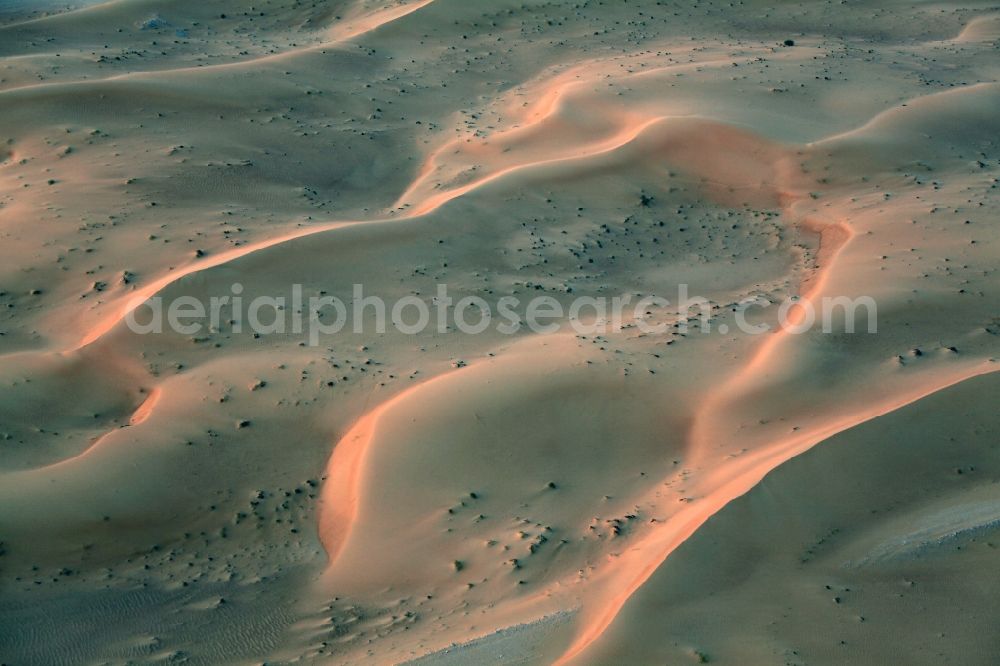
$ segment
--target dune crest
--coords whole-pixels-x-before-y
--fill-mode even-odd
[[[993,663],[996,648],[972,633],[996,618],[984,591],[962,583],[995,568],[994,420],[1000,280],[996,271],[1000,109],[995,10],[973,3],[743,5],[426,0],[334,0],[326,3],[120,0],[79,5],[13,1],[0,8],[0,631],[3,659],[16,663],[574,663],[882,663],[893,644],[912,662]]]

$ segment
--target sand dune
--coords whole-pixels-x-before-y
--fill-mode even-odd
[[[702,655],[713,663],[746,660],[763,664],[772,660],[871,663],[897,659],[910,663],[935,663],[957,653],[968,663],[989,663],[997,646],[984,609],[993,583],[988,576],[976,575],[995,564],[995,528],[990,528],[987,507],[995,498],[995,448],[988,443],[995,435],[995,416],[976,396],[996,390],[997,374],[962,383],[839,435],[771,473],[757,487],[721,511],[683,544],[633,599],[587,657],[592,664],[614,658],[640,662],[666,658],[682,663]],[[906,540],[913,546],[903,551],[892,545]],[[977,522],[984,527],[979,532],[968,529]],[[944,540],[933,533],[954,535]]]
[[[404,1],[212,3],[119,0],[96,3],[0,3],[0,529],[0,663],[698,663],[995,663],[991,570],[998,517],[993,451],[1000,293],[997,271],[999,93],[996,8],[987,3],[723,4]],[[365,310],[339,332],[309,337],[337,314],[331,306],[310,322],[309,298],[350,303],[358,288],[389,303],[439,304],[443,284],[452,300],[544,297],[567,313],[584,299],[633,298],[611,327],[591,308],[544,333],[488,327],[470,334],[452,320],[407,330],[405,317]],[[193,329],[140,333],[151,303],[208,302],[285,298],[256,325],[229,310]],[[678,285],[704,300],[692,308],[632,307],[644,295],[679,300]],[[843,303],[876,303],[877,331],[867,310]]]

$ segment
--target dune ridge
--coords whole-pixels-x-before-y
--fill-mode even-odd
[[[990,484],[954,485],[991,469],[983,428],[997,359],[997,82],[993,11],[979,3],[840,7],[804,2],[791,19],[756,1],[743,8],[512,2],[485,7],[456,0],[244,5],[119,0],[0,26],[0,257],[0,554],[0,641],[12,662],[53,661],[188,661],[192,663],[449,663],[481,659],[505,663],[600,663],[741,655],[739,647],[708,630],[650,631],[659,618],[740,617],[766,605],[747,597],[726,608],[686,587],[685,571],[727,600],[768,585],[818,584],[809,549],[796,570],[786,564],[801,540],[840,521],[836,555],[862,587],[919,569],[920,582],[954,581],[945,549],[993,538]],[[312,343],[294,329],[254,335],[227,318],[194,332],[133,333],[125,320],[146,299],[226,295],[238,283],[245,298],[283,296],[292,285],[349,302],[355,283],[389,302],[408,297],[433,306],[442,283],[455,298],[547,297],[567,310],[577,298],[690,294],[704,297],[705,312],[629,311],[618,327],[578,333],[564,317],[553,334],[460,333],[453,324],[410,334],[363,314],[364,333],[345,330]],[[833,448],[888,461],[901,445],[855,450],[887,427],[907,433],[935,466],[955,440],[957,472],[905,463],[938,494],[921,505],[896,480],[880,516],[850,496],[837,511],[815,508],[801,480],[815,460],[836,461],[830,476],[866,487],[886,477]],[[797,521],[790,537],[763,544],[732,516],[760,522],[761,497]],[[953,395],[969,396],[970,430],[910,432],[903,417],[932,408],[955,430]],[[796,660],[797,633],[744,640],[746,661]],[[68,647],[57,629],[88,608],[97,623],[134,608],[142,622],[108,621]],[[706,542],[729,542],[754,565],[714,580]],[[830,309],[831,330],[794,330],[836,298],[877,303],[877,332],[867,309]],[[864,624],[885,644],[906,616],[881,606]],[[954,616],[961,599],[941,589],[928,615]],[[771,329],[755,336],[740,327],[740,306],[749,302],[751,322]],[[19,622],[45,615],[29,639],[15,635]],[[837,661],[805,640],[810,664]],[[832,640],[842,626],[822,624],[813,633]],[[956,661],[984,658],[948,643]],[[783,321],[778,305],[797,302]]]

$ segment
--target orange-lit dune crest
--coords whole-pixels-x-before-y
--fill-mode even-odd
[[[1000,421],[996,408],[1000,330],[1000,69],[997,8],[980,2],[716,3],[416,0],[326,0],[318,2],[0,0],[0,663],[383,664],[995,664],[1000,524]]]

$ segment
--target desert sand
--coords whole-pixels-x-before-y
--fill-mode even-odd
[[[761,2],[342,0],[0,2],[0,664],[685,664],[997,664],[997,568],[1000,564],[1000,244],[1000,9],[993,2]],[[460,331],[454,324],[408,332],[366,310],[353,327],[313,340],[296,326],[256,333],[232,315],[193,331],[137,332],[142,302],[288,296],[351,300],[355,284],[389,303],[405,298],[433,305],[442,284],[454,300],[546,297],[567,310],[577,298],[675,296],[679,284],[706,301],[707,317],[650,308],[595,334],[560,320],[547,332]],[[867,331],[865,311],[831,310],[827,328],[795,329],[833,297],[876,302],[878,331]],[[749,335],[739,323],[747,299],[758,299],[748,318],[769,332]],[[777,305],[793,297],[799,305],[782,321]],[[293,300],[271,316],[303,314]]]

